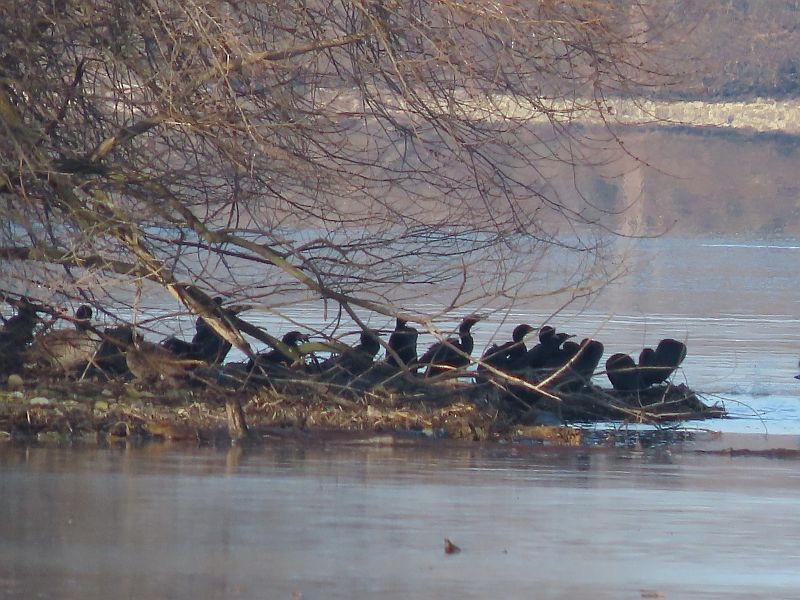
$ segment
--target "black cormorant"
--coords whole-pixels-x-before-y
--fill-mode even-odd
[[[604,346],[601,341],[587,338],[581,341],[581,352],[572,366],[578,373],[584,381],[587,385],[597,369],[604,353]]]
[[[320,368],[326,378],[338,378],[342,376],[352,376],[359,375],[370,368],[380,348],[380,344],[378,332],[372,329],[364,329],[360,335],[360,342],[350,349],[344,351],[340,354],[332,357],[321,363]]]
[[[565,362],[559,352],[563,343],[573,336],[565,333],[556,333],[556,329],[551,326],[547,325],[541,328],[538,335],[539,343],[528,351],[525,360],[529,368],[535,369],[552,368],[561,365]]]
[[[267,352],[257,354],[254,359],[249,360],[247,364],[247,371],[251,371],[254,367],[266,370],[277,365],[281,365],[285,367],[290,367],[296,360],[277,348],[275,348]],[[286,345],[295,348],[301,343],[308,341],[309,336],[299,331],[291,331],[282,336],[281,341]]]
[[[512,331],[512,341],[499,345],[494,344],[487,349],[481,358],[481,362],[478,366],[478,371],[485,371],[484,364],[506,372],[515,371],[525,367],[528,350],[525,345],[524,338],[535,329],[527,324],[520,324]]]
[[[399,367],[405,366],[415,372],[417,365],[417,343],[419,334],[417,329],[408,325],[406,320],[398,318],[396,321],[396,326],[389,338],[388,343],[388,347],[399,357],[400,363],[391,352],[387,352],[386,363],[392,366]]]
[[[633,358],[629,355],[622,353],[617,353],[608,358],[605,365],[607,376],[614,389],[620,391],[636,391],[641,389],[642,384],[640,372]]]
[[[126,356],[128,349],[134,346],[134,341],[141,342],[143,338],[142,334],[135,333],[133,327],[129,325],[123,325],[116,327],[104,329],[101,336],[102,341],[92,360],[93,370],[98,370],[107,375],[124,375],[129,373]]]
[[[0,374],[5,374],[17,372],[22,368],[24,361],[24,354],[27,347],[33,340],[33,332],[39,320],[37,313],[42,309],[23,297],[18,300],[8,300],[9,303],[16,307],[17,313],[5,322],[0,332]]]
[[[232,345],[220,335],[203,317],[199,317],[196,321],[195,327],[196,332],[191,341],[192,346],[196,348],[197,355],[192,357],[212,364],[218,364],[222,362],[230,350]],[[218,296],[213,299],[214,303],[220,308],[223,314],[236,314],[236,310],[222,308],[223,298]]]
[[[639,383],[642,389],[649,387],[653,383],[653,379],[656,373],[657,368],[656,359],[656,353],[652,348],[646,347],[640,352],[637,365],[637,370],[639,374]]]
[[[191,341],[187,342],[172,336],[161,342],[162,346],[180,358],[204,361],[212,365],[221,363],[232,347],[230,343],[221,336],[208,322],[203,316],[196,318],[195,327],[196,332]],[[234,315],[241,311],[243,307],[221,307],[224,299],[218,296],[213,299],[214,304],[218,307],[223,316],[228,315]]]
[[[650,385],[656,385],[665,382],[681,364],[685,358],[687,351],[686,345],[682,342],[669,338],[661,340],[655,350],[645,348],[640,355],[639,363],[642,380],[646,387]]]
[[[599,341],[586,338],[580,344],[570,341],[565,341],[561,350],[556,353],[562,362],[555,368],[563,370],[556,378],[554,384],[558,386],[560,390],[567,392],[578,392],[589,383],[602,357],[604,350],[603,344]]]
[[[174,336],[170,336],[162,341],[160,345],[169,351],[177,357],[182,358],[197,358],[200,353],[199,348],[192,343],[178,338]]]
[[[419,366],[428,365],[425,377],[432,377],[449,371],[467,366],[474,347],[474,340],[471,334],[471,329],[481,318],[473,315],[463,319],[459,327],[459,338],[450,337],[445,341],[434,343],[423,355],[418,362]]]

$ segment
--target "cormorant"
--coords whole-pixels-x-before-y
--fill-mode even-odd
[[[92,366],[107,375],[126,375],[129,371],[125,353],[134,345],[134,341],[139,342],[143,340],[143,336],[134,332],[133,326],[123,325],[116,327],[103,329],[102,341],[92,360]]]
[[[397,318],[395,329],[390,336],[388,342],[389,348],[395,352],[399,358],[400,363],[391,352],[387,352],[386,363],[397,368],[405,367],[416,372],[417,362],[417,343],[419,334],[417,329],[408,325],[406,320]]]
[[[681,364],[685,358],[687,353],[687,347],[683,342],[670,338],[666,338],[661,340],[654,351],[653,366],[647,369],[644,374],[645,380],[650,384],[656,385],[665,382]]]
[[[474,347],[474,340],[471,334],[471,329],[481,318],[473,315],[463,319],[459,327],[459,338],[450,337],[445,341],[435,343],[425,352],[418,362],[419,366],[428,365],[425,377],[430,377],[467,366]]]
[[[289,368],[295,361],[292,357],[276,348],[266,352],[257,354],[254,359],[249,360],[246,367],[248,372],[256,368],[263,370],[269,370],[269,366],[282,365]],[[299,331],[290,331],[283,336],[281,341],[288,346],[296,348],[300,343],[308,341],[309,336]]]
[[[174,336],[170,336],[159,343],[161,346],[169,351],[176,356],[182,358],[195,358],[199,356],[199,349],[193,343],[182,340]]]
[[[602,357],[604,350],[603,344],[599,341],[586,338],[580,344],[570,341],[564,342],[562,349],[556,353],[561,363],[555,369],[563,369],[554,383],[561,390],[565,392],[578,392],[589,383]]]
[[[640,352],[637,367],[641,389],[649,387],[652,383],[658,369],[656,362],[656,352],[652,348],[646,347]]]
[[[354,352],[374,359],[380,349],[379,333],[373,329],[366,329],[361,332],[360,337],[360,342],[353,349]]]
[[[218,364],[222,362],[232,346],[229,342],[219,335],[203,317],[199,317],[196,321],[195,327],[196,331],[191,343],[197,350],[197,356],[193,357],[207,362],[210,364]],[[223,315],[230,314],[236,314],[239,310],[222,308],[223,298],[218,296],[212,300],[221,310]]]
[[[601,341],[587,338],[581,341],[581,353],[573,364],[573,368],[578,372],[585,384],[589,383],[597,368],[604,353],[604,346]]]
[[[372,329],[364,329],[360,335],[360,342],[352,348],[332,357],[321,363],[320,368],[327,378],[335,378],[344,374],[349,376],[358,375],[366,371],[372,366],[374,359],[380,348],[380,344],[378,332]]]
[[[655,350],[646,347],[640,352],[638,366],[629,355],[616,354],[609,358],[606,364],[606,370],[613,387],[618,390],[635,391],[644,390],[651,386],[665,382],[680,365],[686,356],[687,349],[684,343],[671,338],[666,338],[661,340]]]
[[[524,338],[535,329],[527,324],[520,324],[512,331],[512,341],[499,345],[494,344],[485,351],[478,366],[478,371],[486,371],[484,364],[505,372],[514,371],[525,366],[528,351],[524,342]]]
[[[31,302],[27,298],[23,297],[16,301],[9,299],[8,302],[17,308],[17,313],[5,322],[0,332],[0,374],[15,373],[23,367],[25,349],[33,341],[33,332],[39,320],[37,313],[41,308]]]
[[[18,300],[8,299],[7,302],[17,309],[17,313],[12,317],[4,322],[2,329],[0,329],[0,343],[7,345],[16,344],[14,345],[23,346],[29,344],[33,339],[33,331],[39,320],[37,314],[41,309],[24,296]]]
[[[75,325],[76,329],[83,331],[87,330],[90,326],[90,323],[93,312],[90,306],[86,305],[82,305],[75,311]]]
[[[528,367],[536,370],[561,366],[569,359],[568,350],[563,353],[559,352],[563,343],[573,336],[565,333],[556,333],[556,330],[552,326],[546,325],[539,330],[539,343],[527,352],[525,360]],[[563,359],[567,356],[566,360]]]
[[[217,333],[203,316],[197,318],[195,325],[196,332],[191,341],[187,342],[172,336],[161,342],[162,346],[180,358],[204,361],[212,365],[221,363],[232,347],[230,343]],[[232,307],[222,308],[223,298],[218,296],[212,299],[223,315],[234,315],[241,311],[244,307]]]
[[[618,353],[613,355],[607,360],[605,365],[608,378],[614,389],[620,391],[636,391],[642,389],[642,383],[640,371],[635,362],[631,356],[623,353]]]
[[[686,355],[686,344],[668,337],[660,341],[656,349],[644,348],[639,355],[638,367],[641,389],[654,385],[664,383],[683,361]]]

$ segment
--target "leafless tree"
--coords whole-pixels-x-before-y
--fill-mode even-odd
[[[395,315],[415,296],[438,290],[437,300],[450,307],[552,292],[563,285],[582,292],[607,279],[598,235],[604,231],[604,212],[581,195],[563,196],[552,183],[554,166],[608,161],[617,150],[607,99],[634,93],[668,79],[654,50],[667,43],[676,4],[645,0],[500,0],[325,0],[270,2],[251,0],[9,0],[0,5],[0,229],[2,292],[21,292],[39,285],[73,298],[84,293],[102,302],[122,290],[168,289],[193,312],[209,312],[208,293],[257,302],[303,293],[331,300],[350,312],[356,307]],[[555,283],[536,268],[551,251],[576,254],[574,274]]]

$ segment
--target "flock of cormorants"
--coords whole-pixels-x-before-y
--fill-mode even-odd
[[[8,301],[17,308],[17,314],[5,321],[0,333],[0,375],[18,372],[29,362],[71,374],[100,374],[110,377],[131,374],[140,379],[178,377],[198,368],[216,368],[216,373],[254,376],[257,381],[301,370],[327,377],[347,380],[375,370],[383,374],[404,373],[420,378],[429,378],[451,374],[462,375],[473,360],[474,341],[471,330],[481,317],[471,315],[461,321],[457,336],[433,343],[420,357],[417,353],[419,331],[400,318],[388,339],[385,361],[375,361],[381,347],[378,330],[363,329],[358,344],[352,347],[337,345],[335,354],[322,361],[313,354],[305,355],[302,345],[309,342],[309,336],[299,331],[290,331],[281,338],[287,352],[278,347],[255,355],[246,362],[222,364],[232,346],[202,317],[196,319],[194,336],[189,342],[170,336],[158,344],[148,342],[129,325],[99,330],[91,324],[92,309],[85,305],[79,307],[71,321],[75,327],[34,334],[42,307],[22,298]],[[572,337],[546,324],[537,331],[538,343],[528,348],[526,338],[537,330],[527,323],[515,327],[510,342],[489,347],[478,362],[477,371],[465,374],[479,382],[510,380],[506,376],[523,379],[554,392],[575,393],[589,386],[604,353],[602,342],[587,338],[578,343]],[[686,357],[686,345],[679,340],[662,339],[655,349],[644,348],[636,361],[628,354],[614,354],[605,362],[605,372],[614,389],[623,392],[638,392],[667,381]],[[235,314],[241,309],[222,307],[222,298],[214,298],[222,314]]]

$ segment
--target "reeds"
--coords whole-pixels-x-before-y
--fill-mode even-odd
[[[119,438],[189,440],[257,439],[267,432],[388,432],[479,441],[524,438],[569,445],[580,443],[580,435],[565,424],[605,421],[655,424],[725,416],[724,407],[706,405],[686,385],[664,385],[633,393],[610,390],[588,385],[578,392],[560,393],[557,389],[538,394],[536,386],[514,378],[491,378],[488,383],[477,384],[452,378],[437,383],[377,369],[346,381],[331,381],[303,373],[286,372],[283,377],[247,379],[236,389],[224,388],[212,382],[188,382],[178,387],[161,383],[145,387],[138,382],[45,381],[40,373],[35,380],[29,377],[21,390],[0,392],[0,433],[26,438],[46,436],[68,439],[97,436],[111,441]],[[240,427],[231,429],[231,409],[241,406],[241,414],[234,415]],[[563,426],[535,428],[543,423],[559,422]]]

